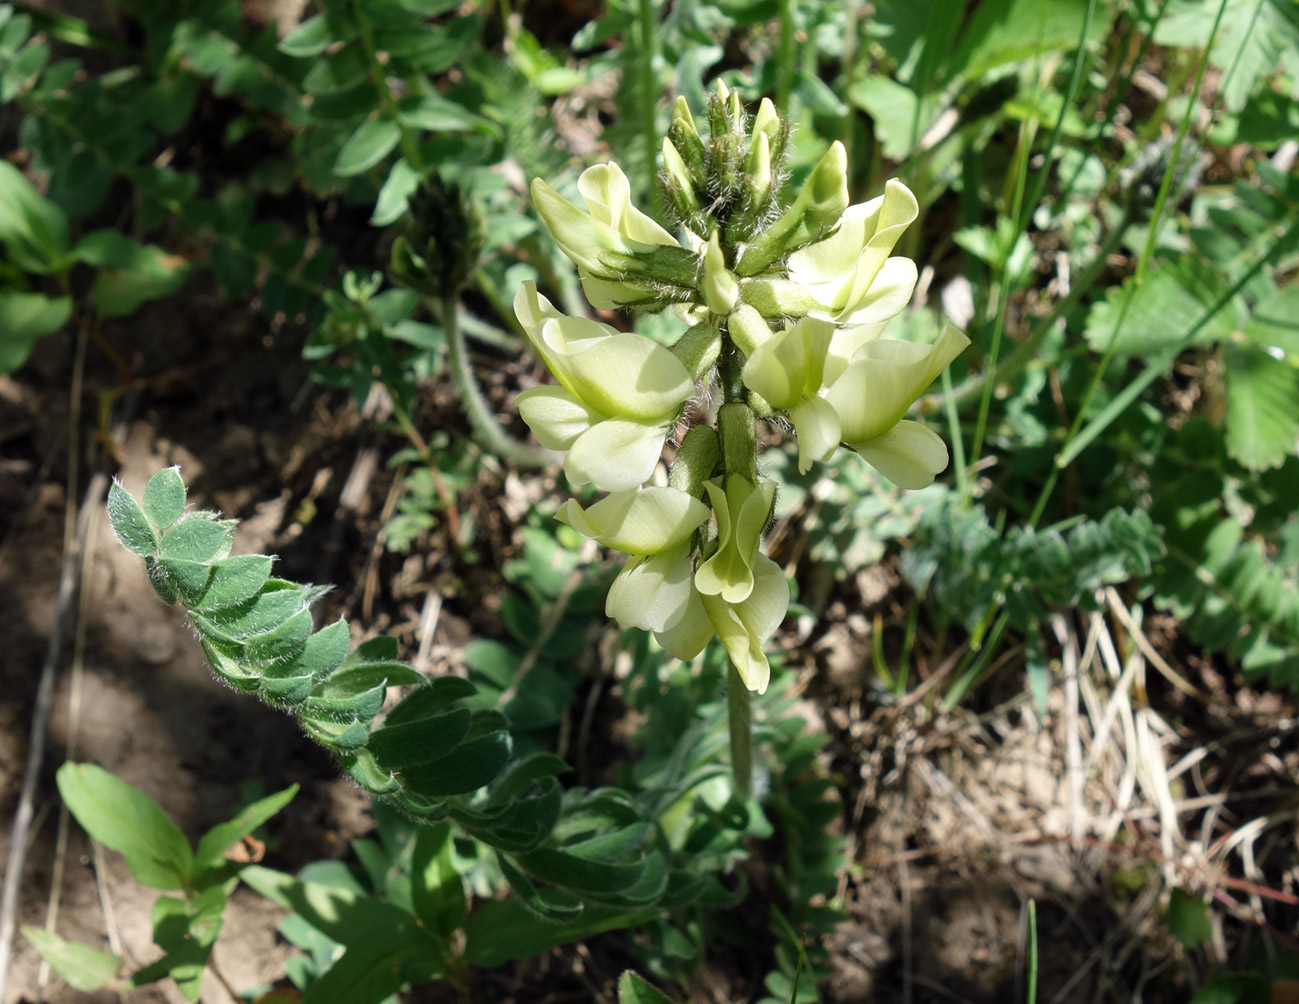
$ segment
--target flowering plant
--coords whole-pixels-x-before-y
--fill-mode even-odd
[[[680,97],[663,147],[659,182],[673,227],[665,228],[632,206],[629,180],[615,163],[588,168],[577,183],[585,208],[572,204],[541,178],[531,184],[535,204],[559,247],[577,266],[587,298],[598,308],[674,309],[692,325],[671,349],[581,317],[564,316],[528,282],[517,294],[514,309],[529,339],[560,385],[528,388],[517,397],[521,415],[545,447],[567,452],[564,466],[570,480],[611,493],[585,510],[570,499],[558,517],[583,534],[632,557],[609,591],[606,612],[621,623],[651,631],[666,650],[681,659],[695,658],[714,635],[720,636],[733,666],[733,685],[762,693],[771,677],[764,646],[787,612],[790,591],[784,573],[761,550],[762,535],[772,518],[776,487],[758,469],[757,422],[761,418],[794,431],[802,473],[844,448],[857,454],[902,488],[923,489],[948,465],[947,447],[932,430],[903,416],[922,392],[969,343],[963,334],[949,327],[929,347],[881,338],[885,325],[909,303],[918,276],[913,261],[890,253],[920,210],[912,192],[891,180],[880,198],[850,206],[845,151],[836,141],[822,157],[791,204],[780,203],[789,127],[767,99],[750,118],[736,94],[720,82],[708,100],[706,140]],[[664,484],[650,484],[659,472],[664,444],[685,426]],[[709,401],[721,399],[712,422]]]

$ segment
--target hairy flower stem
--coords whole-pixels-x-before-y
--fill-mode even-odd
[[[554,462],[554,456],[550,451],[520,443],[507,434],[494,417],[469,367],[464,334],[458,323],[456,296],[447,296],[434,301],[430,305],[440,317],[448,349],[448,359],[452,375],[471,426],[480,444],[494,453],[507,458],[521,466],[544,466]]]
[[[751,692],[745,684],[733,663],[728,663],[728,722],[735,793],[740,800],[748,800],[752,791],[752,723]]]

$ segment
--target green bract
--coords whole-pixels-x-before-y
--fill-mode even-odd
[[[845,445],[905,489],[927,486],[947,464],[947,449],[935,432],[903,417],[919,395],[969,342],[950,328],[931,347],[881,339],[886,326],[909,302],[918,277],[913,261],[890,254],[920,208],[907,186],[892,180],[873,201],[849,206],[847,156],[841,143],[830,144],[788,205],[780,201],[789,128],[768,100],[750,120],[736,94],[719,82],[707,108],[707,139],[683,99],[675,103],[657,180],[672,226],[663,227],[632,206],[628,177],[613,163],[587,168],[577,183],[587,209],[579,209],[538,178],[532,185],[534,200],[557,245],[576,265],[588,298],[599,309],[676,307],[691,326],[671,349],[585,318],[564,316],[526,282],[514,301],[519,321],[560,386],[535,387],[518,394],[519,412],[545,446],[567,452],[565,471],[576,484],[590,483],[612,494],[585,509],[570,499],[557,517],[602,544],[633,556],[608,593],[606,612],[624,625],[649,630],[672,655],[691,660],[718,634],[744,688],[764,690],[770,669],[763,648],[786,613],[790,589],[778,565],[760,553],[761,537],[773,511],[776,485],[758,476],[758,416],[796,433],[801,474]],[[657,469],[665,439],[680,422],[689,430],[669,470],[670,487],[643,487]],[[720,408],[691,415],[688,402],[716,399]]]

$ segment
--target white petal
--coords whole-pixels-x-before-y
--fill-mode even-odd
[[[606,604],[606,614],[625,626],[660,632],[676,627],[686,615],[693,591],[689,544],[685,543],[664,553],[634,560],[627,565],[611,585]]]
[[[847,444],[898,487],[914,490],[926,487],[948,466],[948,450],[942,439],[929,428],[912,421],[902,421],[882,435],[864,442]]]
[[[673,488],[653,486],[646,488],[617,491],[582,512],[574,500],[568,500],[560,517],[585,535],[595,538],[603,545],[634,555],[657,554],[677,547],[687,541],[694,530],[709,517],[709,507],[695,497]]]
[[[838,446],[842,438],[841,425],[838,414],[827,400],[820,397],[812,397],[790,410],[790,417],[798,437],[799,459],[799,472],[805,474],[814,463],[827,459]]]
[[[692,589],[686,608],[680,620],[663,631],[655,632],[655,638],[664,649],[676,658],[688,661],[696,657],[713,637],[715,630],[697,591]]]
[[[539,441],[548,449],[563,451],[568,450],[576,439],[604,417],[588,408],[563,387],[539,386],[520,392],[516,397],[516,404],[521,416]]]
[[[672,419],[694,392],[694,382],[682,363],[667,349],[639,335],[619,334],[578,340],[570,336],[579,332],[578,319],[566,318],[561,322],[551,321],[542,327],[551,343],[550,334],[560,328],[567,329],[566,352],[555,351],[552,359],[547,360],[556,376],[575,396],[599,413],[642,422],[662,422]],[[582,332],[596,326],[589,323],[580,327]]]
[[[676,240],[658,224],[631,205],[629,180],[615,162],[589,167],[579,178],[578,187],[593,217],[611,228],[623,237],[644,245],[663,245],[678,246]]]
[[[916,265],[910,258],[892,257],[885,261],[863,296],[850,301],[850,305],[836,320],[843,324],[856,325],[871,325],[890,320],[904,309],[911,299],[918,277]]]
[[[659,461],[668,430],[667,424],[653,426],[624,420],[611,419],[598,423],[577,438],[570,448],[564,470],[575,486],[591,483],[601,490],[612,492],[636,487],[648,481]]]

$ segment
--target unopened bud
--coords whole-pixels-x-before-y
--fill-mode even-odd
[[[739,285],[735,277],[726,267],[717,232],[715,231],[711,237],[704,256],[704,275],[702,289],[705,302],[711,312],[718,315],[727,315],[735,307],[739,297]]]
[[[772,331],[758,310],[746,302],[735,307],[727,318],[727,331],[732,341],[746,357],[750,356],[757,348],[772,336]]]
[[[671,487],[695,497],[702,496],[704,482],[712,477],[720,454],[717,434],[711,426],[697,425],[689,430],[683,439],[671,467],[668,480]]]
[[[785,213],[751,243],[739,260],[737,270],[742,276],[755,275],[769,266],[773,261],[803,245],[822,236],[825,228],[834,225],[848,205],[846,150],[840,142],[835,141],[814,168],[795,201]]]
[[[672,346],[671,351],[683,365],[694,380],[701,380],[717,361],[721,348],[721,334],[716,324],[706,321],[694,325]]]
[[[684,96],[678,96],[673,107],[673,113],[667,136],[684,162],[687,168],[687,174],[693,178],[702,178],[706,171],[706,150]]]

